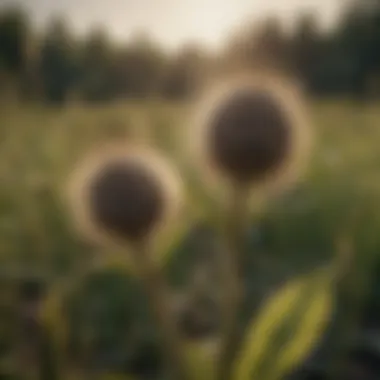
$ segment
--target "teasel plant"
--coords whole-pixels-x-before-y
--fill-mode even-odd
[[[201,379],[210,380],[280,380],[309,354],[315,346],[329,321],[332,308],[335,263],[293,280],[280,289],[265,302],[242,336],[239,317],[244,298],[244,262],[246,233],[251,219],[257,212],[257,202],[279,193],[298,177],[310,148],[310,133],[302,98],[297,88],[281,78],[247,76],[243,75],[212,88],[199,98],[200,104],[191,119],[191,151],[199,181],[211,189],[212,196],[204,199],[216,198],[222,220],[221,237],[222,246],[217,255],[221,269],[221,329],[216,357],[211,358],[213,369],[200,375],[201,361],[208,359],[201,353],[196,359],[197,375],[189,367],[188,355],[172,304],[172,298],[156,255],[160,235],[178,221],[181,209],[182,187],[179,174],[163,156],[151,147],[122,144],[113,144],[89,156],[73,172],[68,192],[70,208],[78,231],[96,244],[125,249],[134,271],[144,287],[161,332],[162,345],[174,380]]]
[[[223,338],[217,363],[217,379],[222,380],[230,379],[234,360],[238,352],[240,339],[239,328],[239,310],[244,298],[242,281],[244,265],[244,243],[251,216],[252,204],[265,193],[277,191],[296,178],[310,148],[310,137],[307,119],[298,90],[287,81],[265,76],[255,77],[243,75],[226,82],[205,93],[196,122],[197,128],[193,136],[196,156],[200,158],[200,164],[207,169],[207,177],[214,183],[226,190],[223,195],[224,220],[223,233],[225,248],[221,256],[224,278],[224,300],[223,311],[224,321]]]
[[[168,359],[169,368],[174,379],[186,379],[186,372],[183,358],[181,341],[176,328],[176,322],[171,312],[171,296],[159,269],[157,259],[154,254],[154,245],[157,237],[180,209],[181,201],[181,188],[179,176],[163,157],[150,149],[133,147],[126,145],[112,145],[90,157],[76,169],[69,187],[69,197],[77,227],[86,236],[100,245],[119,246],[127,246],[133,269],[141,280],[150,301],[151,306],[161,331],[162,347]]]

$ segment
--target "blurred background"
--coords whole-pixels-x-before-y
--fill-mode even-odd
[[[214,310],[218,297],[218,279],[214,272],[218,243],[212,226],[219,217],[211,195],[186,161],[180,143],[185,122],[191,115],[191,103],[210,81],[219,81],[241,71],[281,73],[295,79],[307,92],[315,139],[311,162],[305,176],[290,190],[272,200],[259,218],[253,218],[246,248],[250,258],[246,266],[246,287],[249,300],[242,316],[242,325],[254,313],[261,301],[286,280],[329,261],[342,244],[353,252],[354,270],[342,296],[342,308],[358,311],[359,329],[355,329],[367,350],[359,348],[350,357],[352,380],[379,379],[380,372],[380,198],[380,0],[277,0],[257,1],[177,0],[0,0],[0,379],[56,379],[59,356],[53,348],[51,335],[65,336],[66,369],[70,368],[70,378],[96,378],[105,374],[134,374],[136,378],[162,378],[162,360],[152,324],[138,286],[117,253],[102,251],[81,240],[72,230],[63,197],[68,175],[79,158],[97,144],[125,138],[138,142],[148,141],[166,152],[180,169],[188,191],[188,230],[169,246],[165,271],[175,290],[175,303],[181,330],[191,339],[212,341],[218,330],[218,313]],[[48,315],[54,331],[49,334],[41,321],[41,310]],[[64,304],[65,313],[57,312],[55,304],[43,303],[47,298]],[[316,356],[329,357],[323,346]],[[306,374],[300,374],[300,379],[312,379]]]

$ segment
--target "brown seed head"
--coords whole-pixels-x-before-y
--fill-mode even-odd
[[[164,210],[164,196],[160,184],[154,176],[140,162],[114,160],[106,163],[92,180],[90,185],[89,194],[89,198],[90,206],[93,211],[94,221],[104,228],[117,234],[132,240],[139,239],[148,234],[162,217]]]
[[[286,158],[290,149],[290,121],[276,98],[268,91],[247,88],[243,88],[231,93],[210,118],[209,145],[210,155],[214,163],[229,177],[238,182],[244,182],[259,181],[274,171]]]
[[[177,179],[162,158],[146,151],[132,150],[127,148],[121,149],[115,148],[93,158],[78,172],[71,192],[74,198],[74,211],[82,226],[91,231],[92,236],[95,234],[110,237],[122,241],[136,242],[149,237],[157,230],[172,210],[172,206],[178,204],[178,184]]]
[[[299,161],[299,154],[306,146],[305,136],[302,130],[302,142],[300,138],[300,130],[306,128],[297,92],[292,88],[273,80],[258,78],[244,78],[234,82],[226,84],[206,98],[206,105],[201,110],[200,119],[195,122],[201,127],[198,134],[200,153],[213,170],[231,182],[242,185],[260,184],[277,177],[285,172],[293,162],[296,157]]]

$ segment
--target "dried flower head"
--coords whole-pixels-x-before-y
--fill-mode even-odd
[[[211,166],[215,170],[230,181],[240,184],[249,185],[264,182],[287,169],[305,146],[305,138],[300,139],[300,134],[305,127],[304,116],[300,106],[298,95],[293,87],[269,78],[248,78],[244,77],[230,83],[224,84],[207,98],[205,108],[201,109],[199,124],[201,133],[199,142],[202,156]]]
[[[94,239],[99,240],[105,237],[123,241],[135,242],[150,237],[177,208],[179,201],[179,180],[168,164],[162,157],[148,150],[125,147],[113,146],[91,157],[76,171],[70,190],[71,199],[76,218],[81,228]]]

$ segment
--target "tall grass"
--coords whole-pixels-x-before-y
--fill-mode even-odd
[[[77,270],[95,262],[97,249],[83,242],[75,234],[67,217],[62,189],[73,166],[86,150],[104,142],[126,138],[139,142],[148,141],[164,150],[179,167],[187,187],[187,196],[190,203],[187,212],[189,224],[219,219],[213,206],[214,201],[201,182],[195,179],[177,142],[181,137],[188,111],[187,105],[155,104],[119,104],[96,108],[73,105],[66,109],[50,109],[30,107],[1,109],[0,114],[0,267],[3,275],[33,273],[56,277],[61,275],[74,276]],[[256,251],[255,257],[245,265],[248,280],[246,286],[252,300],[245,308],[246,317],[258,306],[263,296],[296,273],[305,272],[313,266],[323,264],[336,253],[337,239],[346,238],[355,254],[355,288],[365,287],[380,247],[380,173],[378,169],[380,162],[380,108],[376,105],[358,105],[343,101],[314,103],[311,111],[315,127],[316,140],[310,165],[303,181],[271,201],[261,221],[251,221],[249,248]],[[175,281],[188,271],[189,258],[196,249],[184,239],[171,247],[178,254],[166,265],[171,279]],[[112,261],[113,255],[107,255],[104,259]]]
[[[51,269],[67,255],[75,261],[75,252],[82,248],[70,232],[62,202],[62,188],[73,165],[86,149],[110,140],[125,137],[138,141],[148,139],[168,152],[179,166],[184,162],[175,140],[180,137],[187,111],[186,106],[129,104],[118,104],[102,108],[76,107],[60,110],[37,108],[3,109],[0,114],[0,174],[1,178],[0,201],[0,259],[4,265],[29,263]],[[317,134],[312,161],[305,180],[279,199],[269,208],[262,231],[267,240],[266,248],[279,257],[289,255],[300,261],[307,256],[325,257],[333,247],[335,236],[359,206],[367,205],[374,215],[380,208],[376,199],[380,185],[380,152],[378,148],[380,140],[380,109],[376,106],[360,106],[344,102],[316,103],[312,111]],[[189,179],[189,199],[197,197],[197,185]],[[367,218],[366,229],[376,231],[380,226]],[[182,166],[182,171],[185,175],[189,169]]]

